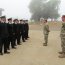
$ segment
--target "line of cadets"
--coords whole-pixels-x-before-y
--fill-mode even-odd
[[[24,41],[28,40],[29,36],[28,35],[29,29],[28,20],[21,20],[23,19],[20,20],[16,19],[12,20],[12,18],[7,19],[8,21],[8,23],[6,23],[6,16],[1,16],[0,19],[0,55],[6,54],[10,54],[11,53],[7,50],[10,50],[10,46],[13,50],[14,48],[15,50],[17,45],[21,45],[21,41],[20,41],[22,37],[22,42],[26,42]],[[4,53],[3,51],[4,48]],[[12,22],[13,22],[13,23],[12,24]],[[16,43],[16,41],[17,41],[17,42]]]

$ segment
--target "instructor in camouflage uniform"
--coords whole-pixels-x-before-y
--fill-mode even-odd
[[[47,46],[48,40],[48,36],[50,31],[49,30],[49,26],[47,20],[44,20],[44,25],[43,29],[44,39],[45,43],[43,43],[43,46]]]
[[[65,15],[63,15],[62,18],[62,24],[60,37],[61,37],[61,43],[62,51],[58,53],[62,55],[59,56],[59,58],[65,58]]]

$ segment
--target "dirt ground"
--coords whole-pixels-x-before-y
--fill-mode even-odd
[[[55,31],[55,27],[52,31],[52,29],[50,26],[51,30],[51,31],[49,35],[49,42],[47,47],[44,47],[43,44],[44,40],[43,33],[42,28],[41,30],[42,27],[38,25],[30,25],[30,30],[29,35],[30,37],[28,41],[27,39],[27,42],[21,44],[23,45],[17,46],[17,49],[16,50],[12,50],[11,48],[10,52],[12,52],[8,55],[6,54],[2,56],[0,56],[0,65],[65,65],[65,58],[61,59],[57,57],[59,56],[58,52],[61,51],[61,47],[60,34],[60,28],[59,27],[61,26],[58,26],[58,29],[57,27]]]

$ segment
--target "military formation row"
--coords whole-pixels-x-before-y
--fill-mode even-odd
[[[29,36],[28,35],[29,29],[28,20],[21,20],[23,19],[20,20],[16,19],[12,20],[12,18],[7,19],[7,21],[6,20],[6,16],[1,16],[0,19],[0,53],[1,55],[5,54],[9,54],[11,53],[7,51],[10,50],[10,46],[13,50],[14,48],[15,50],[17,45],[21,45],[21,41],[20,41],[22,38],[22,42],[26,42],[27,39],[28,41]],[[4,48],[4,53],[3,51]],[[6,22],[8,21],[8,23]],[[13,23],[12,24],[12,22],[13,22]],[[17,42],[16,43],[16,41],[17,41]]]

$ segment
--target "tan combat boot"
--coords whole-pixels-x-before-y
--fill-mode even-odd
[[[43,46],[47,46],[47,44],[45,43],[43,43]]]
[[[61,58],[65,58],[65,53],[63,53],[58,57]]]
[[[61,52],[57,52],[60,54],[63,54],[62,50]]]

